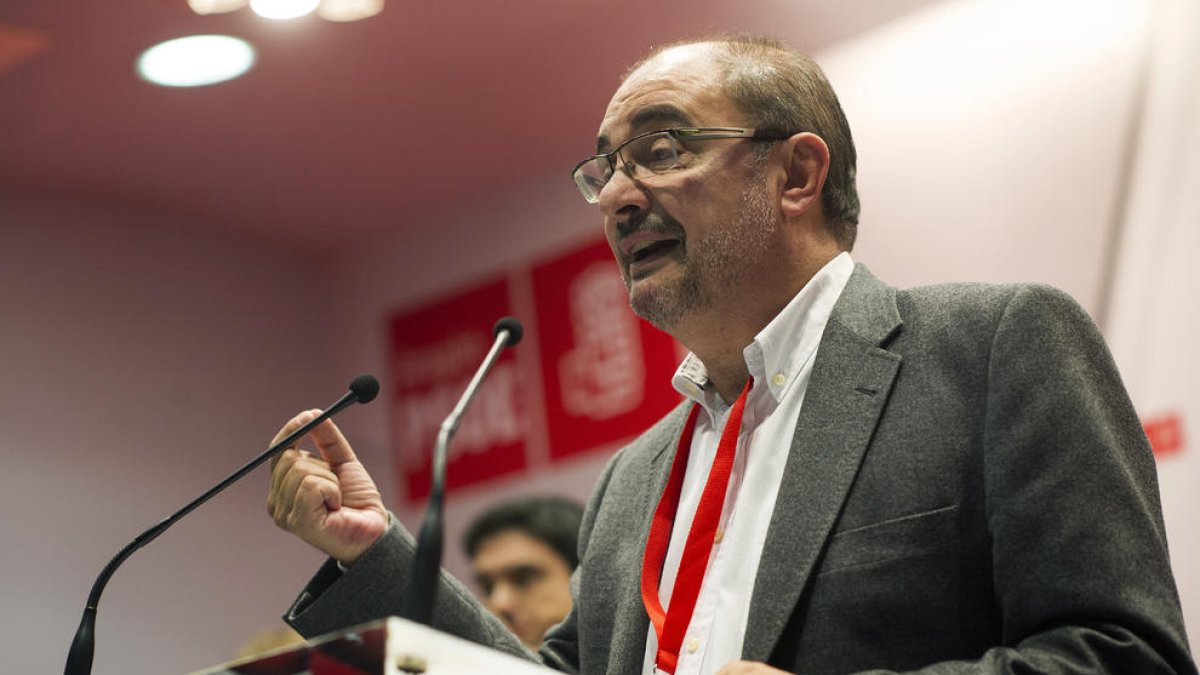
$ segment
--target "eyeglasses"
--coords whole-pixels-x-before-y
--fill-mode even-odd
[[[724,127],[681,127],[648,132],[630,138],[610,152],[594,155],[577,164],[572,171],[572,177],[587,202],[593,204],[598,203],[600,192],[619,167],[636,180],[687,168],[692,165],[698,155],[691,145],[693,141],[725,139],[776,140],[786,139],[794,133],[777,130]]]

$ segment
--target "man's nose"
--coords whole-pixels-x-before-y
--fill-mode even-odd
[[[516,607],[516,594],[510,584],[502,583],[498,583],[493,588],[488,597],[488,603],[491,609],[498,614],[503,614],[511,612]]]
[[[610,218],[644,209],[649,208],[649,200],[644,186],[639,182],[633,179],[624,169],[617,168],[598,194],[598,204],[603,214]]]

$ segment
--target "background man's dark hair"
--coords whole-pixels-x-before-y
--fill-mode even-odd
[[[485,540],[502,532],[513,530],[519,531],[545,543],[558,553],[568,564],[573,571],[578,564],[577,540],[583,510],[581,505],[566,498],[545,496],[520,498],[502,503],[482,513],[471,525],[464,536],[463,543],[468,556],[473,559],[479,547]]]

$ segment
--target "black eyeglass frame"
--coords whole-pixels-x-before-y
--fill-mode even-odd
[[[645,132],[631,137],[609,152],[590,156],[576,164],[572,171],[572,178],[587,202],[593,204],[598,202],[600,192],[615,173],[619,164],[612,158],[619,157],[622,150],[632,143],[654,135],[667,134],[676,141],[714,140],[719,139],[782,140],[800,132],[789,132],[776,129],[742,128],[738,127],[676,127]],[[581,169],[586,165],[602,160],[608,166],[601,173],[603,182],[594,187],[586,181],[597,177],[582,173]],[[633,171],[627,167],[641,167],[639,164],[627,161],[622,156],[620,164],[634,179]],[[677,163],[658,172],[649,167],[642,167],[657,175],[669,172],[680,167]]]

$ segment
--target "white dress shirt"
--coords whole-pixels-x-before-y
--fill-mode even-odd
[[[832,310],[855,266],[845,251],[824,266],[744,350],[744,358],[754,382],[743,413],[742,427],[715,543],[688,629],[681,644],[676,675],[707,675],[740,658],[757,569],[818,346]],[[684,545],[731,407],[709,385],[706,368],[694,354],[687,354],[672,380],[676,390],[701,405],[659,589],[663,610],[668,609]],[[651,624],[647,641],[643,673],[654,674],[658,638]]]

